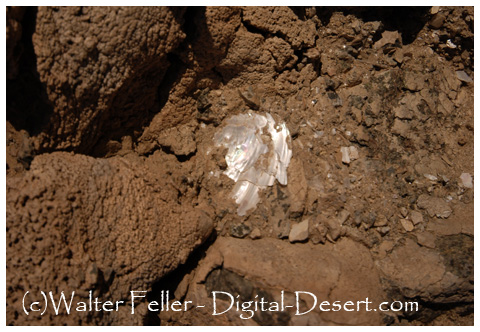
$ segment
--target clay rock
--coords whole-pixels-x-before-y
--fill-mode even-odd
[[[414,225],[416,225],[422,222],[423,222],[423,216],[420,212],[416,211],[412,211],[410,214],[410,218]]]
[[[307,219],[297,224],[294,224],[291,229],[289,236],[289,241],[292,242],[300,242],[305,240],[308,239],[309,233],[309,220]]]
[[[405,81],[405,88],[412,91],[418,91],[422,90],[425,86],[425,80],[423,75],[415,72],[414,72],[409,71],[405,73],[404,83]]]
[[[285,40],[292,45],[293,49],[309,48],[314,46],[316,31],[315,25],[312,20],[306,21],[301,21],[289,7],[243,7],[243,20],[248,24],[258,29],[269,32],[273,35],[279,35],[284,36]]]
[[[113,313],[106,318],[90,313],[63,314],[56,316],[52,309],[43,316],[33,314],[23,315],[21,304],[24,289],[33,293],[41,291],[66,292],[77,291],[77,300],[88,298],[88,290],[94,290],[94,295],[105,299],[126,300],[131,290],[149,290],[154,282],[186,261],[190,253],[208,237],[213,228],[211,220],[201,211],[177,201],[178,192],[157,176],[158,170],[150,169],[156,162],[146,163],[137,157],[100,159],[60,152],[37,156],[23,177],[10,177],[7,181],[7,284],[16,289],[8,294],[7,324],[37,324],[40,318],[42,324],[68,324],[75,325],[89,322],[93,324],[131,324],[132,315]]]
[[[251,320],[238,319],[239,312],[231,310],[224,315],[205,317],[204,311],[192,310],[186,312],[183,318],[195,325],[203,325],[207,323],[217,325],[303,325],[307,324],[312,325],[375,325],[381,323],[382,315],[377,311],[321,312],[318,308],[320,301],[364,301],[366,297],[375,303],[384,297],[378,272],[367,248],[356,242],[345,238],[334,244],[329,243],[319,246],[298,243],[293,245],[285,241],[269,238],[251,240],[219,237],[207,252],[206,256],[200,264],[204,266],[209,266],[211,271],[204,282],[205,271],[190,283],[186,299],[192,298],[201,303],[207,305],[206,312],[212,312],[211,290],[230,292],[234,297],[239,293],[244,301],[254,300],[255,295],[272,300],[280,300],[280,290],[284,290],[286,301],[293,301],[285,304],[295,304],[294,291],[307,291],[315,295],[318,300],[316,309],[305,315],[307,322],[298,322],[294,311],[286,310],[280,314],[258,311]],[[308,310],[313,304],[313,298],[307,296],[300,310]],[[219,306],[226,304],[219,301]]]
[[[423,232],[422,232],[415,234],[417,239],[417,243],[422,246],[425,247],[433,249],[435,248],[435,242],[436,238],[434,234],[430,232],[425,231]]]
[[[192,126],[186,125],[182,125],[184,126],[175,127],[162,131],[157,140],[160,146],[165,147],[173,152],[176,156],[187,156],[193,154],[197,149],[195,140],[193,132],[195,128]]]
[[[403,137],[407,137],[410,130],[410,127],[408,123],[404,121],[400,120],[396,118],[391,129],[391,131],[394,135],[395,134],[399,135]]]
[[[430,217],[447,218],[452,214],[452,210],[446,201],[437,197],[433,197],[423,194],[418,197],[417,201],[417,205],[419,208],[427,210]]]
[[[232,42],[225,57],[216,68],[221,74],[224,77],[231,79],[238,75],[240,72],[248,77],[253,81],[261,79],[257,72],[261,70],[263,72],[274,71],[274,61],[272,54],[264,48],[265,39],[262,35],[249,32],[247,29],[241,26],[235,34],[235,38]]]
[[[196,59],[204,70],[209,70],[217,64],[225,55],[231,43],[235,37],[235,33],[241,23],[241,10],[237,7],[214,7],[208,6],[195,17],[194,22],[196,26],[196,35],[198,36],[192,45],[195,52]]]
[[[293,66],[297,60],[297,56],[294,54],[294,50],[291,47],[286,41],[282,39],[277,37],[266,39],[265,46],[271,53],[276,62],[275,70],[280,71],[284,70],[285,68],[289,68]]]
[[[393,45],[400,44],[402,43],[402,39],[401,34],[397,31],[384,31],[382,34],[382,38],[376,42],[373,46],[375,49],[379,49],[385,46],[386,45]]]
[[[293,158],[290,163],[288,170],[288,184],[287,186],[291,203],[290,208],[290,214],[294,216],[300,215],[304,211],[307,192],[307,181],[305,175],[305,170],[302,162],[298,159]]]
[[[410,220],[401,218],[400,221],[401,224],[405,230],[405,231],[410,232],[414,230],[414,225]]]
[[[178,18],[183,13],[175,13],[170,8],[154,7],[109,7],[108,9],[99,7],[39,7],[36,17],[36,28],[33,37],[33,43],[37,59],[37,67],[40,79],[45,86],[48,97],[54,108],[54,115],[37,144],[37,148],[45,150],[60,149],[74,149],[80,152],[89,152],[98,140],[104,125],[108,125],[108,134],[114,136],[115,131],[144,124],[137,122],[146,120],[148,116],[140,116],[153,107],[159,87],[168,65],[167,54],[175,49],[185,37]]]
[[[461,182],[461,185],[466,188],[473,188],[473,183],[472,176],[468,173],[462,173],[459,178],[460,178]]]
[[[411,239],[407,239],[403,245],[395,248],[387,257],[377,263],[378,265],[393,287],[399,290],[402,295],[408,298],[420,298],[426,301],[445,303],[453,300],[457,301],[461,299],[469,301],[473,296],[473,287],[465,277],[445,266],[445,262],[449,262],[454,257],[441,257],[446,255],[445,254],[420,246]]]

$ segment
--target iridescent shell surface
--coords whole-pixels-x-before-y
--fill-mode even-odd
[[[259,201],[259,190],[273,185],[276,178],[282,186],[287,184],[287,169],[292,155],[292,151],[287,143],[291,140],[289,131],[284,123],[276,125],[272,116],[268,113],[263,115],[250,112],[246,114],[239,114],[227,119],[227,125],[219,132],[215,134],[214,141],[217,146],[222,146],[228,149],[225,159],[227,164],[224,174],[236,182],[232,195],[238,205],[238,214],[242,216],[255,207]]]

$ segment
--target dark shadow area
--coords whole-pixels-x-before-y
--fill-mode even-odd
[[[211,84],[208,88],[212,90],[218,88],[222,82],[226,83],[222,74],[216,68],[226,55],[228,51],[229,45],[224,49],[220,49],[216,48],[213,38],[210,33],[210,29],[207,23],[206,12],[206,7],[188,7],[185,13],[185,22],[183,28],[187,36],[182,46],[181,51],[186,55],[190,47],[193,50],[194,56],[200,68],[197,74],[197,81],[207,78],[211,80]],[[190,66],[193,64],[187,64]]]
[[[290,6],[289,8],[291,9],[300,20],[305,21],[306,19],[306,8],[302,6]]]
[[[174,270],[152,285],[152,290],[148,292],[146,298],[148,302],[157,301],[160,305],[163,291],[164,298],[166,298],[166,292],[168,291],[170,301],[177,300],[181,301],[184,299],[184,295],[180,298],[175,298],[174,293],[178,286],[185,276],[197,268],[200,260],[204,258],[209,247],[215,242],[217,235],[215,230],[206,241],[191,253],[185,264],[179,266]],[[155,312],[149,311],[143,322],[145,326],[159,326],[161,322],[159,316],[159,312]]]
[[[115,95],[108,109],[99,121],[99,128],[105,128],[93,147],[87,149],[87,153],[97,157],[102,157],[113,152],[109,150],[108,144],[112,141],[121,142],[122,137],[131,136],[134,144],[142,134],[145,127],[149,126],[155,115],[162,112],[176,86],[180,84],[188,69],[193,69],[194,65],[189,59],[188,53],[193,51],[194,57],[200,68],[196,68],[196,72],[191,84],[186,87],[185,95],[194,94],[197,87],[196,83],[206,77],[210,78],[212,83],[209,89],[216,89],[220,84],[223,78],[215,72],[214,68],[223,57],[212,56],[213,40],[209,34],[205,16],[205,7],[171,7],[175,21],[181,26],[186,35],[185,39],[179,44],[177,48],[167,55],[166,59],[154,59],[145,62],[143,68],[134,69],[136,74],[129,79]]]
[[[92,140],[92,142],[82,142],[84,152],[95,157],[103,157],[111,152],[108,147],[109,141],[117,141],[119,144],[124,136],[130,136],[134,141],[143,133],[143,128],[149,124],[153,118],[161,109],[166,102],[165,95],[159,95],[157,91],[164,91],[168,97],[172,84],[170,59],[158,58],[151,58],[132,70],[132,74],[122,85],[112,98],[107,109],[99,115],[97,130],[93,135],[97,135],[97,139]]]
[[[208,276],[205,282],[206,291],[211,299],[213,296],[213,292],[226,292],[234,296],[239,295],[239,299],[243,302],[250,301],[255,298],[270,303],[275,302],[273,295],[261,288],[257,287],[254,283],[242,276],[228,270],[221,268],[219,268],[212,271]],[[279,311],[278,312],[265,310],[257,310],[251,319],[261,326],[285,326],[289,324],[291,318],[289,312]],[[221,293],[217,293],[219,299],[229,302],[231,300],[225,295]]]
[[[39,75],[37,69],[36,55],[33,47],[32,36],[35,31],[37,11],[37,7],[27,7],[22,20],[22,34],[21,39],[17,45],[21,54],[19,62],[19,71],[15,78],[6,80],[6,120],[10,122],[16,130],[25,130],[32,136],[39,134],[44,128],[53,112],[53,108],[48,99],[45,87],[40,81]]]
[[[343,12],[344,15],[354,15],[365,22],[372,21],[381,21],[383,25],[384,30],[393,31],[398,31],[402,34],[403,44],[407,45],[411,43],[415,40],[418,33],[427,22],[430,17],[429,14],[430,7],[404,7],[317,7],[316,12],[323,25],[328,25],[334,12]]]
[[[419,321],[425,324],[429,324],[438,317],[444,314],[449,313],[455,312],[460,317],[469,315],[474,313],[474,304],[472,303],[461,302],[451,303],[431,303],[423,301],[419,299],[413,300],[408,300],[404,302],[418,302],[418,311],[413,312],[409,311],[404,313],[405,317],[410,321]]]

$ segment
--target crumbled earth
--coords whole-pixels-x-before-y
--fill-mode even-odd
[[[145,8],[57,7],[24,8],[7,7],[6,245],[7,287],[6,320],[9,325],[468,325],[473,325],[474,124],[473,7],[360,8],[240,7]],[[240,218],[235,201],[230,195],[234,182],[225,175],[225,150],[214,145],[213,137],[230,115],[266,111],[290,130],[292,154],[286,187],[277,183],[261,191],[258,207]],[[259,313],[244,321],[235,310],[215,317],[211,313],[211,292],[218,290],[237,294],[244,302],[256,295],[277,301],[282,291],[292,301],[296,291],[308,291],[327,301],[418,301],[418,312],[319,312],[299,316],[293,311]],[[128,301],[130,290],[147,290],[147,297],[138,301],[134,316],[124,304],[115,312],[88,312],[57,315],[53,312],[24,314],[21,303],[26,291],[38,295],[41,291],[76,292],[77,301],[87,301],[90,289],[97,298]],[[171,300],[191,300],[208,305],[204,310],[151,312],[146,305],[168,290]],[[302,299],[302,308],[311,308],[311,297]],[[229,303],[225,298],[218,301],[224,309]]]

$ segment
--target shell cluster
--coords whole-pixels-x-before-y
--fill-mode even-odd
[[[287,142],[291,140],[289,131],[284,123],[276,125],[275,121],[269,113],[263,115],[250,112],[246,114],[241,114],[230,117],[227,121],[227,125],[219,132],[215,134],[214,139],[216,146],[222,146],[228,149],[225,159],[227,164],[224,174],[236,182],[231,195],[239,206],[237,212],[241,216],[245,215],[249,210],[255,208],[260,199],[258,194],[259,190],[273,185],[276,178],[282,186],[287,184],[287,169],[293,152],[289,147]]]

